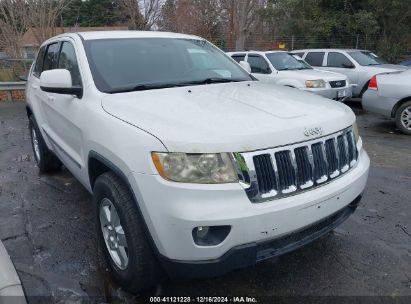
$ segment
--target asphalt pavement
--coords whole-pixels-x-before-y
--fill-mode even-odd
[[[244,296],[266,299],[271,296],[324,299],[337,296],[341,299],[355,299],[360,296],[371,301],[385,299],[411,303],[411,136],[401,135],[391,120],[364,112],[358,103],[350,103],[357,115],[360,132],[371,161],[370,177],[362,202],[354,215],[332,233],[299,250],[278,258],[264,262],[253,267],[233,272],[223,277],[193,281],[167,282],[141,296],[133,296],[121,291],[110,279],[97,244],[95,221],[90,195],[66,170],[54,175],[39,175],[32,153],[24,102],[0,103],[0,237],[8,251],[20,277],[30,303],[70,301],[80,302],[87,298],[95,302],[126,301],[131,302],[147,300],[147,296]]]

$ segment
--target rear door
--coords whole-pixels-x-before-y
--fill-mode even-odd
[[[264,57],[258,54],[248,54],[247,58],[247,62],[250,64],[251,70],[251,74],[256,78],[261,81],[267,82],[271,82],[274,80],[272,76],[272,71],[268,62]]]
[[[42,102],[43,111],[46,119],[46,124],[42,127],[52,145],[55,152],[63,162],[66,167],[78,178],[82,180],[81,173],[85,163],[82,146],[83,141],[84,111],[84,100],[80,99],[73,95],[68,95],[44,92],[42,92],[43,97]],[[82,86],[82,79],[75,48],[72,40],[60,41],[53,49],[49,47],[46,53],[43,70],[56,68],[68,70],[71,74],[73,86]],[[54,59],[50,63],[49,57]],[[53,56],[50,51],[54,52]]]

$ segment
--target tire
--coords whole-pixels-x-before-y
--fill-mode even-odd
[[[31,142],[35,160],[39,168],[40,174],[56,172],[61,170],[62,164],[60,160],[54,155],[52,151],[49,150],[45,142],[39,129],[36,120],[32,114],[29,118],[29,127],[31,138]]]
[[[395,117],[396,124],[397,126],[404,134],[411,135],[411,101],[408,101],[404,103],[397,109]]]
[[[96,209],[98,234],[101,247],[112,274],[113,279],[126,290],[133,293],[138,293],[155,286],[163,275],[161,268],[151,248],[144,230],[142,219],[133,197],[128,188],[113,172],[106,172],[97,178],[94,188],[93,202]],[[111,250],[116,245],[110,242],[110,235],[111,231],[116,231],[113,237],[114,243],[117,242],[118,247],[113,254]],[[118,216],[117,226],[116,224],[116,217],[112,216],[113,212],[113,207]],[[110,221],[101,214],[106,214],[107,211],[110,215]],[[125,254],[129,260],[125,263],[126,258],[120,259],[118,257]]]

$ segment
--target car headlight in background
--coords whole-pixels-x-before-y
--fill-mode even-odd
[[[358,143],[360,136],[359,134],[357,122],[355,122],[352,127],[354,138],[356,143]]]
[[[159,174],[164,178],[171,181],[186,183],[213,184],[228,183],[238,182],[238,176],[233,166],[231,158],[228,153],[187,154],[185,153],[162,153],[152,152],[152,159]]]
[[[305,82],[306,86],[306,88],[325,88],[326,84],[326,82],[322,79],[318,79],[320,80],[308,80]]]

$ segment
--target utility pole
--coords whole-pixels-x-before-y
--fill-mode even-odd
[[[356,41],[356,49],[360,48],[359,47],[359,34],[357,34]]]
[[[235,5],[234,0],[230,0],[229,17],[229,41],[228,46],[230,51],[234,50],[234,49],[235,41],[234,43],[235,29],[234,21],[235,15]]]

